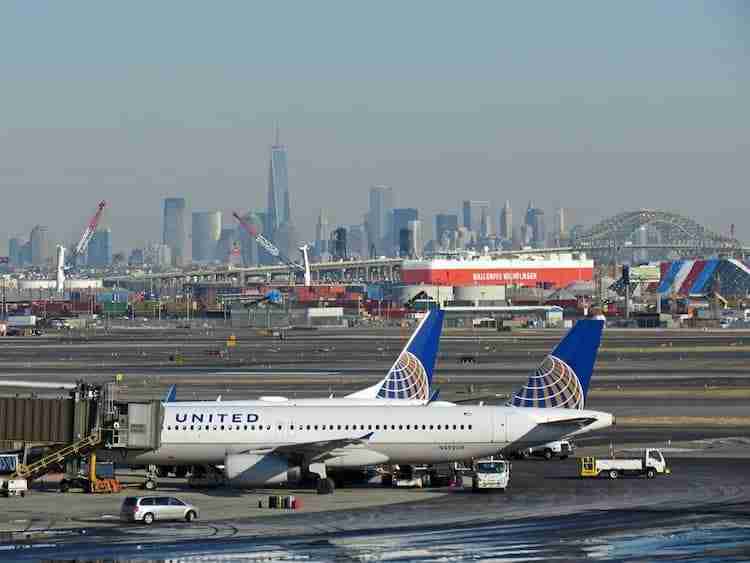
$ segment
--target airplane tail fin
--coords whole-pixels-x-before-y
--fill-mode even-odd
[[[435,309],[429,311],[422,320],[391,368],[384,379],[377,384],[361,391],[348,395],[348,398],[372,398],[418,400],[428,401],[430,397],[430,387],[432,382],[434,366],[437,358],[444,314],[443,310]]]
[[[520,407],[531,407],[542,408],[549,407],[583,409],[585,404],[589,385],[601,340],[604,322],[600,320],[587,319],[578,321],[540,365],[530,376],[525,386],[514,394],[509,404]]]
[[[176,385],[172,384],[169,388],[165,396],[164,401],[165,403],[174,402],[176,401]]]

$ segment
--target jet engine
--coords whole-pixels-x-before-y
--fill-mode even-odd
[[[225,457],[224,472],[230,485],[240,487],[256,487],[289,483],[297,483],[301,481],[302,473],[300,466],[290,466],[288,461],[280,456],[272,455],[238,454],[230,454]]]

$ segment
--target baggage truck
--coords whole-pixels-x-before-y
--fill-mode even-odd
[[[671,471],[661,451],[657,449],[646,448],[640,458],[598,458],[591,456],[579,458],[579,476],[584,477],[606,477],[613,479],[628,475],[643,476],[651,479],[659,475],[669,475]]]

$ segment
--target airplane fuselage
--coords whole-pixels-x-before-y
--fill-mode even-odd
[[[570,409],[470,406],[445,404],[440,406],[283,406],[213,402],[209,403],[165,403],[158,449],[128,455],[130,463],[149,464],[223,464],[228,455],[262,451],[272,453],[275,448],[299,445],[302,453],[307,445],[335,440],[368,438],[326,453],[324,463],[329,467],[355,467],[383,463],[436,463],[490,455],[508,447],[521,447],[549,442],[578,432],[581,428],[565,420],[587,418],[593,421],[585,426],[587,430],[608,427],[612,422],[611,414],[592,411],[574,411]]]

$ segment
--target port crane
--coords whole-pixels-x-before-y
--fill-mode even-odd
[[[91,239],[96,231],[104,209],[106,206],[106,201],[101,201],[98,205],[96,211],[83,232],[79,241],[70,254],[69,259],[69,263],[71,267],[75,267],[78,257],[80,256],[85,252]]]
[[[56,289],[59,294],[63,294],[67,271],[76,268],[78,257],[85,252],[98,226],[101,216],[106,205],[106,201],[100,201],[94,215],[83,232],[79,241],[66,260],[66,248],[62,245],[57,245],[56,284]]]
[[[247,233],[252,238],[267,252],[288,266],[293,271],[299,271],[303,273],[304,279],[304,283],[307,287],[311,285],[311,277],[309,260],[308,255],[309,246],[305,244],[299,248],[303,258],[303,265],[296,262],[282,254],[276,245],[267,238],[253,225],[244,220],[238,213],[233,212],[233,216]]]

